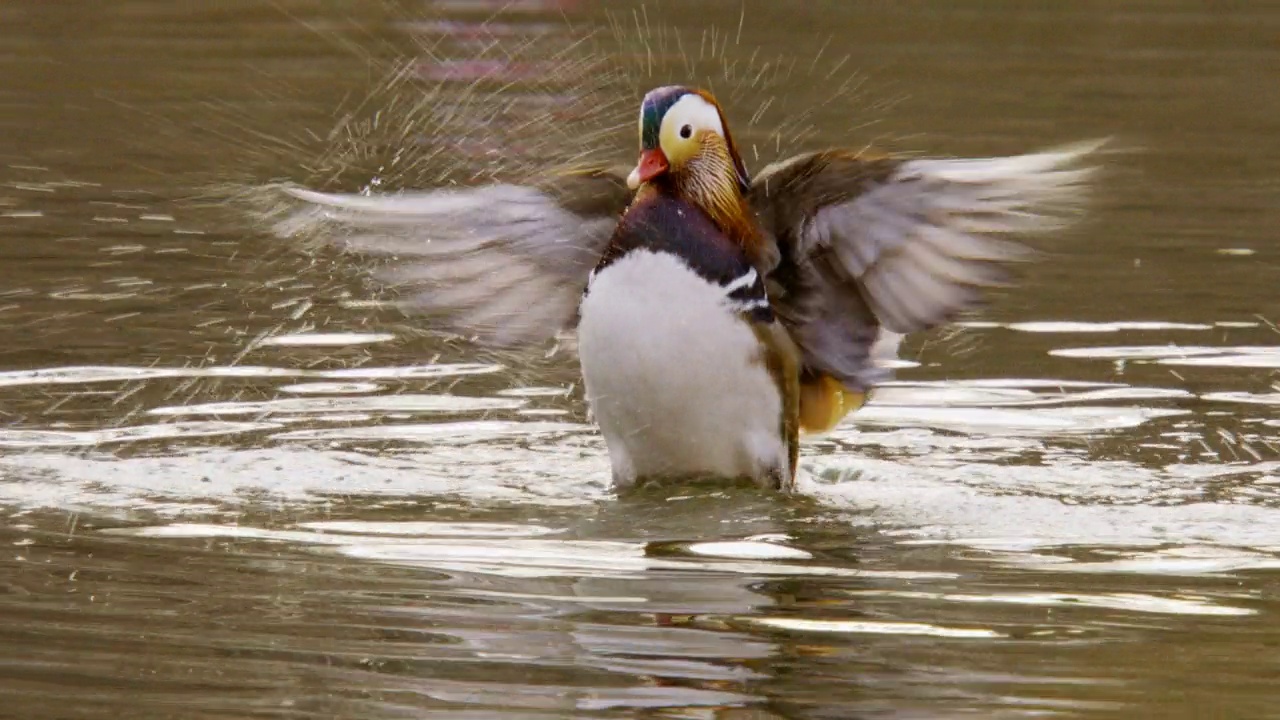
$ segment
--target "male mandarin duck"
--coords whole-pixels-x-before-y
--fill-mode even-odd
[[[323,194],[291,187],[287,192],[311,205],[276,227],[284,235],[318,231],[351,251],[391,257],[377,277],[399,290],[403,309],[433,315],[443,326],[493,346],[529,346],[575,326],[586,397],[606,442],[616,486],[662,477],[749,478],[766,487],[789,489],[795,482],[799,431],[825,431],[862,403],[866,393],[889,374],[882,361],[895,355],[899,336],[937,326],[978,304],[982,290],[1007,283],[1007,264],[1029,258],[1029,250],[1008,237],[1056,228],[1080,199],[1091,170],[1079,164],[1097,143],[1014,157],[979,159],[897,158],[836,150],[799,155],[750,176],[715,99],[705,91],[673,86],[651,90],[641,102],[639,163],[627,177],[603,169],[550,174],[534,186],[500,185],[377,197]]]

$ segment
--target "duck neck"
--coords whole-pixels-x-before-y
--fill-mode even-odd
[[[688,171],[675,178],[677,193],[702,209],[723,233],[742,247],[754,264],[761,265],[765,244],[763,234],[754,212],[738,185],[736,175],[724,172],[725,168],[717,168],[718,172],[713,173],[693,166]]]

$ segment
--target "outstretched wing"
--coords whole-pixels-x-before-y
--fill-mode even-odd
[[[325,194],[290,186],[282,189],[303,205],[274,226],[278,236],[316,239],[344,250],[378,259],[373,278],[392,290],[402,310],[428,316],[438,327],[472,337],[485,344],[507,348],[545,341],[575,323],[579,298],[631,196],[622,175],[608,170],[558,174],[537,186],[500,185],[387,195]]]
[[[833,376],[852,389],[866,390],[887,374],[870,357],[876,341],[936,326],[979,304],[984,289],[1007,284],[1008,264],[1029,259],[1032,252],[1013,238],[1063,227],[1080,204],[1092,170],[1081,162],[1102,143],[1088,143],[1022,156],[976,159],[922,159],[876,158],[836,151],[804,155],[767,167],[754,181],[750,200],[780,248],[779,265],[770,273],[772,302],[803,353],[806,369]]]

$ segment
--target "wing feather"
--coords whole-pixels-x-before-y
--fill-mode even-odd
[[[881,339],[935,327],[980,304],[984,290],[1009,284],[1009,265],[1031,259],[1035,253],[1020,241],[1026,236],[1064,228],[1079,208],[1095,169],[1083,164],[1103,143],[1089,142],[1020,156],[973,159],[896,159],[832,151],[796,157],[765,169],[754,182],[750,201],[779,247],[781,259],[770,280],[776,291],[775,307],[796,338],[809,370],[833,375],[853,389],[864,389],[886,374],[875,363],[869,344]]]
[[[398,306],[407,312],[429,316],[441,328],[471,336],[484,344],[506,347],[539,343],[574,324],[580,296],[631,196],[621,175],[601,170],[550,177],[544,187],[505,185],[381,195],[331,194],[290,186],[280,188],[297,206],[273,227],[277,236],[318,242],[369,258],[374,279],[395,292]]]

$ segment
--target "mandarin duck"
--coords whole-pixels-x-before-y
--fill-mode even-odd
[[[628,176],[604,168],[552,173],[528,185],[505,184],[380,196],[325,194],[290,186],[286,191],[307,205],[277,226],[279,234],[315,233],[353,252],[387,258],[376,277],[398,291],[402,309],[432,316],[440,326],[495,347],[531,346],[574,329],[587,402],[607,445],[614,482],[620,488],[650,478],[748,478],[766,487],[788,489],[795,483],[799,431],[824,432],[862,404],[867,392],[885,378],[900,336],[935,327],[978,305],[985,289],[1007,284],[1010,264],[1030,258],[1030,250],[1010,237],[1058,228],[1079,201],[1092,169],[1080,166],[1097,142],[1019,156],[978,159],[903,158],[840,150],[803,154],[749,174],[717,101],[706,91],[674,86],[649,91],[640,106],[640,161]]]

